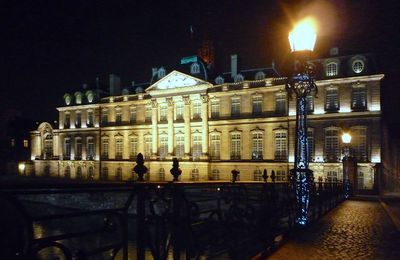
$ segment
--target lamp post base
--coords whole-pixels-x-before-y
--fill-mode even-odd
[[[295,221],[296,225],[300,226],[304,226],[308,224],[309,220],[308,216],[310,195],[310,191],[312,183],[314,180],[313,175],[313,171],[308,169],[291,169],[290,171],[293,190],[296,197],[296,214]]]

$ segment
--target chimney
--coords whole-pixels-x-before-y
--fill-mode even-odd
[[[232,56],[231,54],[231,77],[233,78],[237,75],[238,65],[238,56],[237,54],[233,54]]]
[[[156,76],[158,73],[158,69],[155,67],[153,67],[152,70],[152,77]]]
[[[120,95],[121,92],[120,87],[120,77],[114,74],[110,74],[109,76],[109,80],[110,94],[111,96]]]

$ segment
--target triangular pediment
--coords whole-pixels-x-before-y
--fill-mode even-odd
[[[211,85],[211,84],[205,81],[191,76],[180,72],[175,70],[170,73],[150,86],[151,87],[147,88],[146,92],[150,92],[168,90],[172,90],[177,89],[181,90],[184,88],[194,88],[197,86],[202,87]]]

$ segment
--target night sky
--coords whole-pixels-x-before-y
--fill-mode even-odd
[[[379,71],[386,74],[383,89],[385,116],[393,116],[400,112],[399,105],[399,57],[400,9],[395,2],[370,0],[294,1],[273,1],[205,0],[187,1],[64,1],[10,1],[2,6],[3,12],[1,25],[3,66],[1,80],[2,99],[0,107],[3,112],[13,110],[36,121],[57,120],[56,106],[61,106],[63,93],[76,91],[85,83],[93,83],[97,75],[105,84],[110,73],[120,74],[123,86],[129,85],[129,81],[144,82],[149,80],[152,67],[177,63],[182,56],[194,55],[200,39],[208,38],[213,41],[216,55],[216,67],[220,70],[228,70],[229,54],[239,53],[243,67],[256,67],[268,65],[274,60],[282,69],[287,64],[289,53],[287,37],[292,22],[308,14],[314,15],[320,23],[315,55],[325,56],[331,47],[338,46],[353,53],[372,53],[376,54]],[[400,131],[399,120],[390,120],[391,128]]]

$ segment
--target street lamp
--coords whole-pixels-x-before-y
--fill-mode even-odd
[[[295,155],[295,160],[294,169],[290,170],[293,187],[295,191],[297,205],[296,206],[296,217],[295,221],[298,226],[305,226],[308,222],[308,215],[310,191],[311,184],[313,181],[313,176],[312,172],[309,168],[307,136],[307,125],[306,114],[307,102],[306,98],[314,89],[317,93],[317,87],[314,80],[315,69],[313,65],[307,62],[310,53],[313,51],[316,40],[316,30],[312,19],[308,18],[299,23],[289,35],[289,40],[292,52],[295,57],[295,63],[293,75],[288,80],[286,84],[286,89],[290,97],[294,93],[296,97],[296,132]]]
[[[351,135],[348,133],[343,133],[342,137],[342,141],[344,145],[343,150],[343,152],[344,156],[342,160],[343,166],[343,179],[344,191],[344,195],[346,199],[350,196],[350,186],[349,173],[350,153],[350,149]]]

